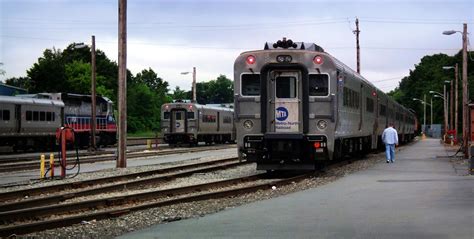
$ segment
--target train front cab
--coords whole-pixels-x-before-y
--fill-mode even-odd
[[[316,122],[320,122],[325,129],[328,124],[327,120],[331,119],[333,115],[322,111],[331,111],[334,98],[329,95],[329,74],[308,73],[305,66],[298,64],[267,64],[259,74],[241,74],[242,96],[256,87],[260,88],[260,104],[253,105],[260,108],[261,116],[261,134],[249,135],[244,136],[240,154],[250,161],[256,161],[258,170],[313,170],[322,165],[329,159],[327,136],[322,132],[316,130]],[[245,125],[250,121],[243,120],[243,127],[250,127]],[[246,111],[241,106],[239,112]],[[324,95],[320,99],[313,97]],[[321,122],[321,117],[326,118]]]
[[[162,124],[168,124],[164,125],[166,129],[164,135],[164,141],[172,145],[179,144],[196,144],[197,140],[195,137],[194,133],[187,132],[191,125],[189,125],[195,118],[195,114],[192,110],[193,105],[189,104],[191,105],[187,105],[188,109],[184,107],[180,107],[172,108],[169,111],[167,110],[164,111],[163,121]]]

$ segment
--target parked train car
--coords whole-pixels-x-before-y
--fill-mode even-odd
[[[55,144],[55,133],[57,129],[63,126],[71,127],[75,130],[78,146],[83,147],[88,146],[90,141],[91,99],[90,95],[84,95],[65,93],[38,93],[40,94],[19,95],[14,97],[4,96],[0,97],[1,124],[0,135],[0,146],[11,146],[14,150],[37,149],[44,149],[53,147]],[[116,143],[116,125],[113,113],[112,102],[105,97],[98,96],[96,100],[97,104],[96,109],[96,136],[98,145],[111,145]]]
[[[273,44],[266,42],[264,50],[244,52],[236,60],[234,66],[234,110],[239,158],[257,161],[257,169],[273,170],[315,169],[331,160],[340,158],[347,154],[364,153],[381,146],[381,134],[390,121],[395,123],[401,142],[406,142],[414,138],[415,122],[415,115],[393,100],[360,75],[326,52],[319,46],[313,43],[295,43],[290,40],[284,39]]]
[[[41,149],[51,147],[55,144],[55,132],[57,128],[61,127],[63,121],[62,116],[64,108],[64,103],[58,100],[8,96],[0,96],[0,146],[12,146],[15,150],[32,148]]]
[[[161,130],[165,141],[171,145],[182,144],[196,145],[200,142],[204,142],[207,144],[233,142],[235,141],[235,130],[233,122],[233,109],[222,107],[216,107],[187,102],[175,102],[162,105]]]

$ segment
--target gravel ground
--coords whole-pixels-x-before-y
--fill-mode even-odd
[[[310,178],[271,190],[261,190],[255,193],[251,193],[229,198],[216,199],[190,203],[185,203],[159,208],[155,208],[131,213],[117,218],[98,221],[93,220],[68,227],[49,230],[25,235],[37,238],[112,238],[124,234],[128,232],[142,229],[155,224],[202,216],[255,201],[264,200],[295,192],[317,187],[334,181],[351,173],[369,168],[378,162],[383,162],[384,158],[384,153],[370,154],[364,160],[360,160],[338,167],[330,169],[318,176]],[[226,171],[222,171],[218,173],[211,173],[198,175],[196,182],[212,181],[226,173]],[[254,164],[247,173],[256,172]]]

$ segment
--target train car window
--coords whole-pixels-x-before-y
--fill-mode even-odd
[[[170,112],[164,112],[164,119],[169,119],[170,117]]]
[[[46,121],[52,121],[52,112],[46,112]]]
[[[369,98],[366,98],[366,111],[369,112],[373,113],[374,111],[374,100]]]
[[[386,110],[386,106],[384,105],[380,105],[380,115],[382,116],[386,116],[386,112],[387,114]]]
[[[3,119],[3,115],[2,117],[3,114],[3,111],[1,109],[0,111],[0,119]]]
[[[260,80],[260,74],[243,74],[241,77],[241,94],[244,96],[259,96],[260,94],[260,85],[261,87]]]
[[[297,94],[297,81],[295,77],[290,77],[284,76],[286,77],[277,77],[276,80],[276,94],[277,98],[296,98]]]
[[[176,112],[175,117],[176,120],[181,120],[182,118],[181,112]]]
[[[226,116],[225,118],[224,116],[223,123],[229,124],[232,123],[232,118],[230,116]]]
[[[10,111],[8,110],[3,110],[3,112],[2,119],[6,121],[10,120]]]
[[[310,75],[309,76],[309,95],[312,96],[325,96],[329,95],[328,80],[328,75],[324,74],[312,74]]]
[[[39,112],[37,111],[33,111],[33,121],[39,121]]]
[[[42,112],[44,111],[40,112],[40,121],[45,121],[46,119],[46,112]]]
[[[194,119],[195,117],[195,113],[193,112],[187,112],[187,118],[190,119]]]
[[[56,113],[52,112],[52,121],[55,121],[55,114]]]
[[[27,121],[31,121],[32,119],[32,111],[26,111],[26,119]]]

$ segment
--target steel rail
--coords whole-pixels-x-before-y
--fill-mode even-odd
[[[213,146],[210,147],[206,147],[188,148],[162,151],[134,152],[127,153],[127,158],[131,159],[151,156],[158,156],[176,154],[187,153],[200,152],[210,150],[216,150],[232,148],[228,146],[219,146],[217,147]],[[30,160],[17,163],[10,163],[4,164],[0,163],[0,172],[8,172],[35,169],[39,168],[39,163],[37,158],[33,158]],[[91,156],[87,158],[80,159],[82,163],[91,163],[107,161],[115,160],[116,156],[112,153],[108,152],[106,153],[95,156]],[[71,157],[67,159],[68,164],[74,163],[76,159]]]
[[[34,195],[61,191],[73,189],[78,188],[82,188],[87,187],[93,185],[111,183],[121,180],[126,180],[133,179],[139,177],[144,177],[155,174],[160,174],[169,173],[174,171],[183,170],[196,167],[208,165],[214,163],[222,163],[234,161],[238,158],[235,157],[222,159],[209,161],[194,163],[190,163],[182,165],[178,165],[169,167],[138,172],[121,175],[117,175],[74,182],[65,183],[46,186],[34,188],[30,188],[19,190],[4,192],[0,193],[0,200],[2,201],[27,197]]]
[[[164,175],[158,175],[146,178],[139,178],[132,181],[123,182],[119,183],[81,190],[73,192],[66,192],[61,194],[57,194],[44,197],[28,199],[9,203],[0,204],[0,221],[11,217],[8,211],[10,211],[58,203],[74,198],[99,194],[115,191],[122,189],[134,188],[151,184],[157,184],[167,182],[180,177],[189,176],[196,173],[203,173],[237,166],[249,163],[250,162],[242,162],[238,161],[234,162],[225,162],[213,162],[213,164],[207,165],[203,165],[200,167],[196,167],[192,169]]]

